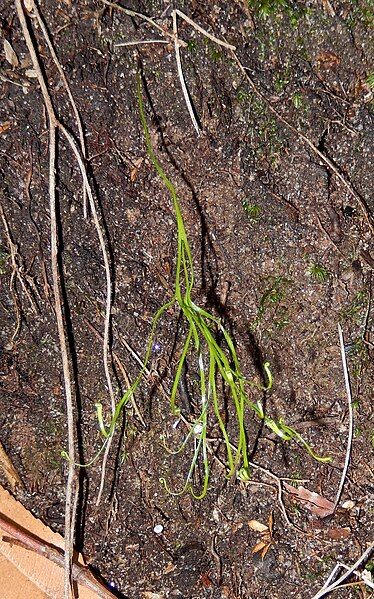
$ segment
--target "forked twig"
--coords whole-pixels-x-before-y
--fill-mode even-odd
[[[320,599],[326,595],[339,587],[351,574],[355,573],[355,570],[363,563],[367,560],[374,549],[374,543],[373,541],[366,550],[357,560],[350,568],[347,568],[346,572],[339,577],[335,582],[329,584],[329,582],[336,571],[335,567],[332,574],[329,578],[328,581],[311,599]]]
[[[166,37],[171,38],[174,44],[177,71],[187,109],[194,127],[199,137],[201,134],[202,130],[196,117],[196,113],[192,104],[183,72],[180,53],[180,47],[186,47],[187,45],[184,41],[179,38],[178,33],[177,18],[178,16],[200,33],[215,43],[229,50],[236,50],[235,46],[217,38],[199,25],[184,13],[178,9],[174,9],[171,14],[172,20],[172,24],[173,34],[167,29],[160,26],[152,19],[141,13],[136,12],[106,0],[101,0],[104,4],[123,12],[130,16],[135,16],[144,20],[160,31]],[[115,44],[115,47],[136,45],[144,43],[160,43],[164,40],[145,40],[147,41],[124,42],[126,43]]]
[[[115,399],[109,367],[111,361],[110,342],[110,322],[111,316],[112,294],[111,268],[103,230],[101,226],[92,191],[90,186],[84,161],[85,145],[83,129],[78,109],[77,108],[68,83],[58,59],[41,16],[37,8],[36,3],[32,0],[32,5],[36,15],[52,57],[61,76],[70,100],[75,116],[79,133],[82,153],[79,150],[74,138],[57,117],[50,99],[50,107],[53,112],[53,119],[54,127],[62,132],[71,148],[78,163],[83,181],[83,187],[85,191],[84,199],[87,195],[95,228],[97,233],[105,267],[106,279],[106,305],[103,342],[103,363],[107,385],[110,397],[112,413],[115,409]],[[99,499],[100,500],[105,478],[105,467],[112,440],[110,439],[107,444],[103,460],[102,477],[102,481],[100,486]],[[44,89],[48,93],[47,86],[44,81]],[[40,67],[40,76],[43,77]]]
[[[73,394],[68,352],[68,346],[65,329],[62,304],[63,300],[60,288],[60,274],[58,256],[59,252],[58,241],[56,202],[56,136],[58,123],[49,93],[29,30],[21,2],[21,0],[14,0],[23,35],[33,63],[33,67],[37,75],[48,117],[49,141],[49,188],[51,235],[51,262],[56,319],[60,346],[63,374],[67,415],[68,437],[68,450],[69,456],[65,503],[65,545],[64,566],[65,570],[64,587],[64,598],[69,599],[70,595],[73,548],[72,541],[72,529],[75,525],[72,521],[72,498],[75,473],[75,444]]]
[[[86,145],[82,122],[81,118],[65,74],[59,61],[46,27],[35,0],[30,0],[32,9],[35,14],[40,27],[54,63],[59,73],[63,83],[75,116],[79,136],[81,153],[85,161],[86,158]],[[85,186],[83,184],[83,207],[84,217],[87,218],[87,194]]]
[[[12,268],[12,273],[10,279],[9,288],[12,296],[15,309],[16,326],[12,338],[13,342],[16,338],[21,328],[22,316],[22,311],[21,304],[17,289],[17,281],[19,282],[21,287],[29,301],[31,308],[35,314],[39,310],[33,298],[33,294],[37,296],[38,295],[33,279],[24,271],[23,260],[19,253],[17,245],[14,241],[6,215],[2,205],[0,203],[0,215],[3,222],[5,234],[9,248]]]

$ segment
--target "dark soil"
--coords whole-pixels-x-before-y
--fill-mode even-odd
[[[112,346],[133,381],[140,369],[126,345],[144,357],[153,315],[173,291],[177,233],[171,200],[147,156],[136,96],[136,74],[142,73],[147,115],[157,156],[178,190],[197,271],[194,301],[222,318],[235,341],[245,377],[260,382],[262,361],[269,360],[275,383],[267,398],[267,412],[295,427],[319,454],[333,456],[332,464],[317,463],[298,444],[279,441],[248,411],[246,420],[251,461],[279,476],[303,480],[304,486],[334,501],[344,462],[348,430],[348,415],[337,328],[342,323],[354,397],[354,437],[351,461],[341,503],[334,516],[322,520],[284,493],[288,517],[300,530],[286,523],[278,501],[276,480],[255,467],[249,484],[226,479],[223,464],[212,458],[210,487],[205,500],[168,496],[158,479],[165,476],[174,490],[180,487],[189,468],[188,455],[169,456],[159,442],[162,433],[180,443],[186,433],[181,422],[175,430],[166,392],[170,390],[185,328],[175,309],[164,316],[157,330],[158,352],[153,354],[150,374],[135,397],[145,428],[130,406],[111,449],[102,504],[95,507],[101,471],[100,460],[80,473],[82,487],[76,545],[96,571],[125,598],[203,597],[212,598],[313,597],[337,561],[352,565],[373,539],[374,479],[372,284],[374,257],[373,232],[363,206],[373,212],[374,100],[367,78],[373,73],[373,1],[367,0],[294,2],[290,0],[240,1],[205,3],[187,0],[177,4],[187,15],[214,35],[235,45],[239,57],[257,87],[284,120],[280,120],[249,84],[230,53],[180,21],[179,36],[189,44],[181,50],[185,77],[204,134],[198,137],[190,120],[177,74],[173,43],[117,47],[114,43],[163,37],[147,23],[93,1],[51,1],[40,6],[84,124],[88,150],[88,166],[110,245],[115,291],[112,322]],[[59,454],[66,448],[66,418],[61,362],[51,287],[48,181],[48,132],[45,110],[12,2],[4,1],[1,19],[2,33],[19,57],[14,67],[1,55],[0,153],[1,203],[17,253],[18,279],[10,255],[10,241],[2,220],[0,269],[1,351],[1,440],[25,484],[16,496],[50,527],[63,533],[66,463]],[[66,320],[73,351],[77,393],[76,415],[81,459],[87,462],[102,445],[94,405],[101,400],[108,414],[110,404],[103,368],[101,339],[105,301],[105,272],[93,222],[83,217],[80,173],[71,151],[60,137],[58,161],[58,190]],[[75,121],[60,76],[33,20],[35,38],[55,107],[63,123],[76,135]],[[265,524],[274,513],[273,543],[264,559],[251,552],[260,536],[247,525],[252,518]],[[168,1],[138,0],[126,5],[154,18],[171,32]],[[334,170],[284,123],[285,118],[336,166]],[[334,593],[336,597],[369,597],[369,589],[358,585]],[[197,366],[190,361],[185,382],[193,395]],[[216,429],[210,431],[212,453],[224,460]],[[113,374],[118,398],[127,387],[118,366]],[[226,417],[230,423],[231,407],[226,397]],[[336,175],[343,175],[352,193]],[[262,395],[253,390],[254,402]]]

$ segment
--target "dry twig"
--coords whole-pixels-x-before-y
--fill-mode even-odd
[[[72,520],[72,499],[75,471],[75,436],[73,388],[69,362],[68,345],[65,329],[62,305],[63,301],[60,288],[60,276],[58,256],[59,252],[58,242],[56,200],[56,136],[59,123],[56,116],[48,89],[28,27],[21,0],[15,0],[15,5],[22,31],[42,93],[44,104],[48,117],[49,141],[49,190],[51,234],[51,263],[56,317],[62,363],[68,426],[68,449],[69,457],[65,504],[65,548],[64,563],[65,571],[64,594],[65,599],[70,599],[73,547],[72,541],[75,524]]]
[[[342,473],[340,482],[334,503],[334,508],[333,512],[335,511],[339,503],[342,493],[349,465],[351,453],[353,436],[353,416],[352,397],[347,363],[342,329],[339,323],[338,326],[338,330],[341,354],[345,384],[348,403],[349,425],[345,462]]]
[[[73,96],[68,81],[60,63],[42,17],[35,0],[30,0],[30,6],[35,14],[54,63],[59,73],[61,78],[73,110],[79,135],[81,153],[84,159],[86,159],[86,146],[83,128],[82,121]],[[83,183],[83,207],[84,217],[87,218],[87,194],[85,185]]]
[[[322,588],[314,595],[312,599],[320,599],[329,593],[338,588],[339,588],[346,579],[355,572],[356,569],[369,558],[374,549],[374,543],[373,541],[366,550],[357,560],[350,568],[347,568],[346,572],[342,575],[334,582],[330,583],[337,570],[336,565],[328,580]]]

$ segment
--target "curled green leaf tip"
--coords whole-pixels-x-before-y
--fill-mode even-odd
[[[273,385],[273,377],[270,368],[270,364],[269,362],[265,362],[263,366],[267,379],[267,384],[264,388],[264,391],[270,391]]]
[[[243,482],[248,482],[250,479],[250,474],[247,468],[243,467],[238,471],[237,476],[237,478]]]

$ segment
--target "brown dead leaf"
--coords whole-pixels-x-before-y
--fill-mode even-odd
[[[202,584],[205,588],[209,588],[213,586],[212,580],[206,572],[203,572],[200,577],[200,580]]]
[[[261,523],[256,520],[251,520],[248,522],[248,526],[253,530],[261,533],[265,532],[269,530],[269,528],[268,526]]]
[[[296,488],[285,482],[283,484],[285,489],[295,498],[302,502],[302,504],[314,514],[320,518],[323,518],[333,513],[334,509],[334,503],[315,492],[310,491],[304,487],[300,486]]]
[[[11,460],[8,456],[4,448],[0,442],[0,469],[3,473],[11,488],[13,492],[16,487],[22,487],[23,485],[21,480],[16,470],[15,469]]]
[[[10,121],[7,121],[0,123],[0,134],[2,134],[7,131],[10,127],[11,125]]]
[[[317,63],[320,69],[327,70],[333,70],[339,65],[341,61],[340,57],[331,51],[321,51],[317,56]]]
[[[345,528],[329,528],[326,534],[330,539],[338,541],[340,540],[347,539],[351,534],[351,532],[349,528],[345,527]]]
[[[16,53],[8,40],[4,39],[3,46],[5,57],[7,61],[11,66],[16,67],[20,66],[19,65],[19,61]]]
[[[252,549],[252,554],[256,553],[263,550],[267,545],[267,543],[261,540],[262,541],[257,542],[255,546]]]
[[[168,574],[172,572],[176,569],[176,565],[171,562],[169,562],[164,569],[163,572],[164,575]]]
[[[268,525],[264,525],[256,520],[252,520],[248,522],[248,526],[253,530],[260,533],[260,538],[255,545],[252,550],[252,554],[260,552],[261,559],[263,560],[270,548],[274,544],[274,540],[272,535],[273,531],[273,513],[271,512],[268,519]]]
[[[130,178],[131,182],[134,182],[136,180],[140,166],[141,166],[144,160],[144,158],[142,157],[132,161],[133,165],[134,165],[130,173]]]

